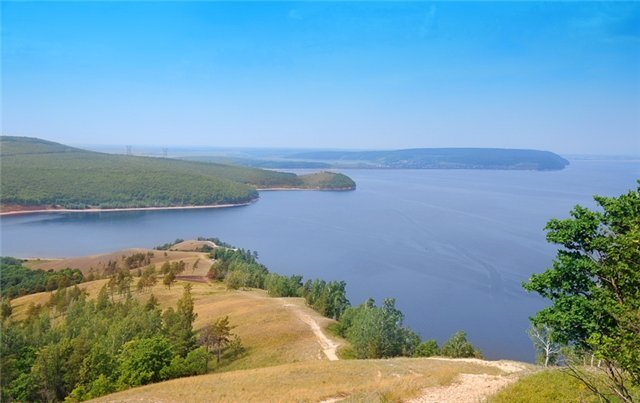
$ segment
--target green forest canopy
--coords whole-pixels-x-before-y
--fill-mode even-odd
[[[35,138],[0,136],[0,150],[2,175],[0,179],[2,190],[0,201],[3,205],[38,206],[54,205],[69,208],[99,207],[104,208],[166,206],[211,205],[250,202],[258,197],[257,188],[354,189],[356,184],[345,175],[327,172],[299,176],[294,174],[219,164],[93,152]]]

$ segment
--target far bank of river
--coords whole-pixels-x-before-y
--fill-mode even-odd
[[[32,210],[27,208],[0,212],[0,216],[22,215],[29,214],[56,213],[99,213],[120,212],[143,211],[177,210],[200,209],[205,209],[226,208],[246,206],[258,200],[256,198],[254,201],[247,203],[229,204],[194,206],[174,206],[152,207],[120,208],[99,208],[77,209],[55,208],[54,207],[41,209],[36,209]]]
[[[119,208],[95,208],[77,209],[59,208],[51,206],[44,207],[42,206],[10,206],[5,210],[0,212],[0,217],[5,216],[30,214],[51,213],[99,213],[118,212],[141,211],[176,210],[201,209],[230,208],[235,207],[247,206],[258,201],[260,198],[256,198],[246,203],[235,203],[211,205],[166,206],[135,207]],[[259,188],[255,190],[262,191],[316,191],[339,192],[356,190],[353,188],[334,188],[330,189],[314,188],[282,187],[276,188]]]

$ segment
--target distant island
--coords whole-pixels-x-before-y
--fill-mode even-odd
[[[0,210],[1,214],[30,211],[68,210],[95,211],[144,208],[213,207],[248,204],[258,199],[258,189],[345,190],[355,190],[355,182],[345,175],[331,172],[321,172],[304,175],[220,164],[94,152],[36,138],[5,136],[0,136],[1,177]]]
[[[497,170],[536,170],[543,171],[564,169],[569,163],[566,159],[554,153],[547,151],[520,149],[476,148],[417,148],[413,149],[366,151],[307,151],[301,152],[280,150],[268,155],[245,149],[242,157],[232,154],[189,156],[181,158],[186,160],[221,163],[250,167],[276,169],[321,169],[336,168],[347,169],[351,168],[366,169],[474,169]]]

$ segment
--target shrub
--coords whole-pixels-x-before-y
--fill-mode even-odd
[[[467,339],[466,333],[463,331],[458,331],[451,336],[451,338],[444,343],[441,350],[442,355],[453,358],[469,358],[473,357],[478,358],[482,358],[482,355],[479,349],[475,348]]]
[[[414,357],[428,357],[435,356],[440,354],[440,350],[438,346],[437,341],[433,339],[429,339],[419,344],[414,353]]]

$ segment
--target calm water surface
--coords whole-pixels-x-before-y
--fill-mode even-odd
[[[565,217],[576,203],[593,207],[592,194],[615,196],[636,187],[635,179],[640,178],[640,164],[632,162],[574,161],[567,169],[557,172],[482,171],[466,170],[353,170],[346,172],[359,184],[355,192],[262,192],[260,201],[250,206],[229,209],[98,213],[55,213],[1,218],[1,254],[19,257],[66,257],[107,252],[130,247],[151,247],[179,238],[215,236],[239,246],[258,251],[262,262],[275,272],[347,281],[349,297],[354,304],[372,298],[396,297],[398,305],[406,315],[406,322],[425,338],[436,338],[440,343],[456,330],[463,329],[489,358],[533,359],[533,350],[525,332],[529,317],[545,305],[543,300],[522,290],[520,282],[550,265],[556,249],[545,241],[544,225],[550,217]]]

